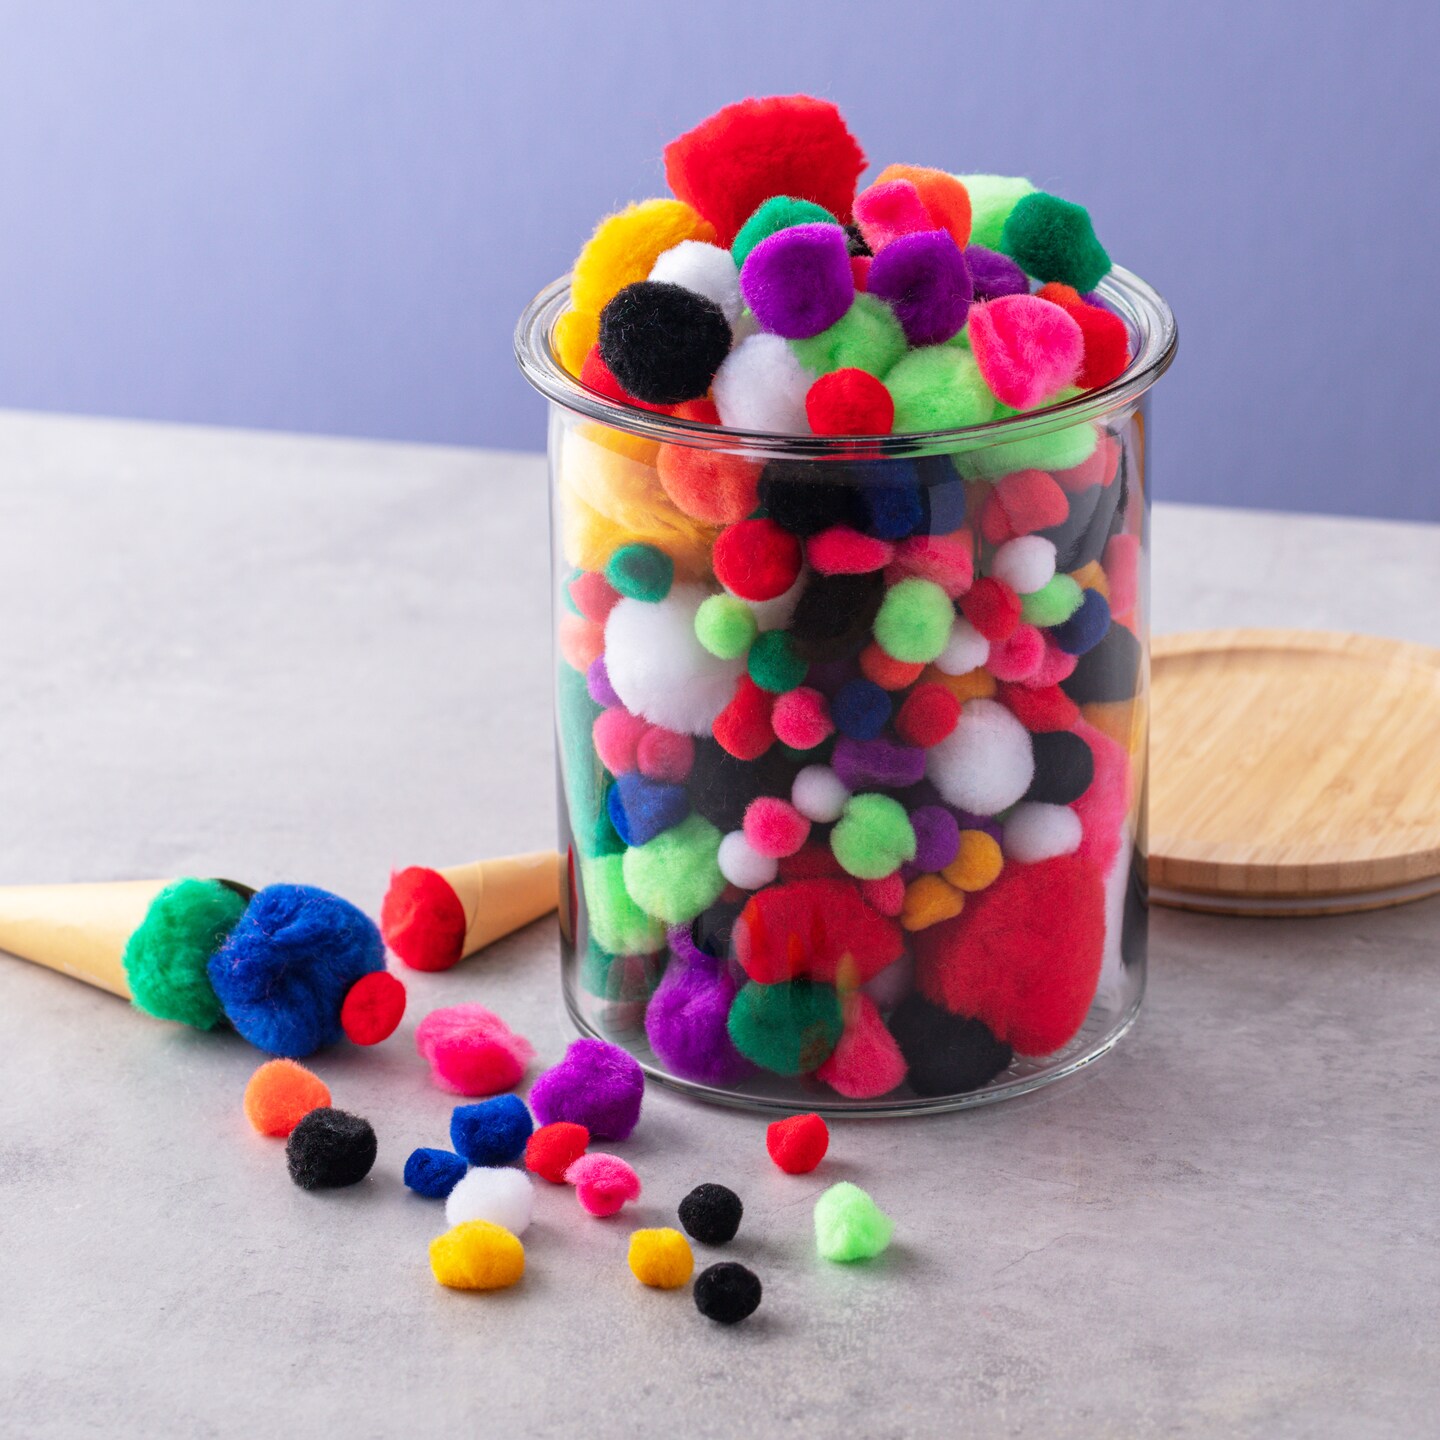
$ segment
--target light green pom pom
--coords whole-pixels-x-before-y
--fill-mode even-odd
[[[1036,187],[1027,178],[981,174],[956,176],[966,187],[970,197],[972,213],[971,243],[998,252],[1005,222],[1020,199],[1034,192]]]
[[[908,345],[903,328],[888,305],[876,297],[858,293],[847,314],[827,329],[812,337],[790,341],[793,352],[804,366],[817,376],[844,368],[858,368],[881,379],[906,352]]]
[[[947,344],[919,348],[902,357],[884,377],[895,404],[894,433],[948,429],[986,423],[994,417],[996,402],[968,348]]]
[[[843,1031],[842,1011],[836,990],[827,984],[802,979],[769,985],[750,982],[743,986],[733,1002],[727,1020],[728,1033],[737,1050],[760,1067],[784,1075],[807,1074],[819,1067],[831,1055]]]
[[[664,927],[637,905],[628,891],[623,866],[625,858],[618,854],[582,859],[581,877],[584,888],[590,936],[599,948],[613,954],[645,954],[659,950],[664,944]]]
[[[687,922],[717,901],[726,883],[718,865],[719,831],[701,816],[695,814],[643,845],[629,849],[623,859],[625,884],[634,901],[650,915],[671,925]]]
[[[1058,625],[1069,619],[1079,607],[1083,598],[1083,593],[1078,583],[1066,573],[1057,574],[1040,590],[1021,597],[1021,619],[1028,624],[1041,627]]]
[[[848,874],[863,880],[884,878],[915,857],[917,846],[916,838],[905,808],[891,796],[874,793],[853,795],[846,803],[840,819],[831,831],[830,844],[836,859]]]
[[[637,542],[622,546],[612,553],[604,574],[611,586],[622,596],[649,603],[658,603],[669,593],[674,577],[674,563],[671,557],[657,547],[646,543]]]
[[[150,1015],[204,1029],[213,1028],[223,1017],[223,1009],[208,979],[207,964],[246,910],[247,899],[218,880],[182,879],[162,890],[151,903],[141,924],[130,936],[123,953],[123,964],[134,1005]]]
[[[1054,471],[1073,468],[1091,457],[1100,439],[1096,426],[1090,422],[1083,422],[1041,434],[955,454],[953,458],[958,471],[968,478],[991,478],[1026,469]],[[997,407],[997,419],[1006,417],[1005,406]]]
[[[838,224],[836,217],[817,203],[784,195],[772,197],[761,204],[737,233],[731,247],[731,253],[737,266],[742,266],[752,250],[766,238],[784,229],[803,224],[820,223]]]
[[[817,1200],[814,1212],[814,1221],[817,1249],[821,1257],[834,1262],[846,1263],[873,1258],[883,1253],[890,1243],[894,1228],[893,1222],[875,1203],[867,1193],[851,1182],[843,1181],[829,1187]]]
[[[955,617],[953,604],[942,588],[934,582],[910,576],[890,587],[886,592],[873,626],[876,641],[889,657],[905,663],[928,663],[940,655],[948,643]]]
[[[718,658],[730,660],[742,658],[749,649],[758,631],[758,624],[750,605],[730,594],[715,594],[701,603],[695,615],[695,633],[701,645]]]

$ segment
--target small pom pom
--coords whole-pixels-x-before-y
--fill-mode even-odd
[[[776,195],[768,199],[755,210],[736,235],[730,250],[733,267],[743,266],[749,255],[759,243],[780,231],[794,226],[810,224],[837,224],[837,217],[821,206],[786,195]]]
[[[836,224],[806,224],[783,229],[759,243],[748,255],[740,274],[741,292],[763,331],[790,339],[805,339],[817,335],[841,319],[851,306],[855,293],[844,231]]]
[[[1040,687],[1026,686],[1002,686],[996,694],[1031,732],[1042,732],[1068,730],[1074,727],[1080,716],[1079,707],[1057,686]]]
[[[794,583],[799,574],[802,557],[800,544],[796,537],[769,519],[747,519],[728,527],[716,538],[712,558],[717,579],[732,593],[745,600],[762,601],[773,599],[785,593]]]
[[[1023,270],[1008,256],[978,245],[971,245],[964,252],[968,268],[971,274],[975,301],[982,302],[1008,295],[1029,293],[1029,282]]]
[[[565,1121],[557,1121],[542,1126],[535,1130],[526,1145],[525,1164],[527,1169],[553,1184],[563,1184],[569,1167],[585,1153],[590,1141],[589,1130],[583,1125]]]
[[[565,369],[571,374],[580,377],[587,354],[592,352],[598,339],[598,315],[569,308],[557,318],[552,335],[555,351]]]
[[[1034,776],[1034,762],[1030,735],[1009,710],[994,700],[978,699],[965,704],[953,733],[927,752],[928,775],[946,801],[976,815],[992,815],[1011,806],[1024,795]]]
[[[678,1207],[678,1216],[685,1231],[693,1238],[703,1244],[717,1246],[729,1243],[737,1234],[743,1215],[743,1205],[738,1195],[726,1186],[714,1183],[704,1183],[697,1186],[683,1198]]]
[[[1084,342],[1080,326],[1064,309],[1036,296],[1013,294],[973,308],[969,326],[973,357],[988,387],[1001,402],[1017,410],[1027,410],[1047,402],[1076,380],[1083,360]]]
[[[941,871],[955,859],[959,848],[960,832],[959,824],[952,811],[940,805],[920,805],[911,811],[910,820],[916,835],[917,850],[913,864],[922,871],[931,872]]]
[[[533,1185],[523,1171],[509,1168],[476,1168],[470,1170],[449,1192],[445,1209],[447,1223],[452,1226],[474,1221],[485,1221],[502,1227],[515,1236],[523,1235],[532,1218],[534,1198]]]
[[[1083,594],[1079,586],[1069,574],[1054,575],[1040,590],[1022,597],[1022,620],[1027,624],[1048,627],[1064,623],[1076,612],[1083,600]]]
[[[426,1198],[439,1199],[445,1198],[466,1173],[468,1168],[466,1161],[454,1152],[432,1148],[418,1148],[411,1153],[404,1166],[403,1181],[407,1188]]]
[[[860,741],[845,737],[836,742],[831,759],[832,765],[843,781],[854,791],[873,789],[904,789],[921,782],[925,774],[925,752],[916,748],[897,744],[884,737],[868,741]]]
[[[827,1153],[829,1142],[829,1132],[825,1122],[817,1113],[792,1116],[772,1123],[767,1127],[766,1146],[771,1159],[785,1173],[795,1175],[810,1173],[816,1169]]]
[[[1038,296],[1060,305],[1080,325],[1084,346],[1084,357],[1076,384],[1083,389],[1092,389],[1109,383],[1121,375],[1130,361],[1129,333],[1124,321],[1110,310],[1086,302],[1070,287],[1053,282],[1040,288]]]
[[[759,851],[742,831],[732,831],[722,839],[717,857],[721,871],[728,883],[744,890],[756,890],[772,883],[778,875],[777,859]]]
[[[1056,562],[1056,549],[1053,541],[1037,535],[1026,535],[1005,542],[998,547],[991,561],[990,573],[1023,597],[1040,590],[1055,576]]]
[[[982,1021],[951,1013],[914,993],[905,998],[890,1016],[889,1027],[907,1061],[909,1086],[919,1095],[928,1097],[968,1093],[987,1084],[1009,1065],[1014,1054],[1010,1045],[1000,1041]]]
[[[927,749],[939,743],[953,731],[960,715],[960,704],[948,690],[937,684],[925,684],[918,687],[907,696],[896,719],[896,734],[909,745]]]
[[[727,1325],[739,1323],[755,1312],[762,1299],[762,1284],[758,1277],[745,1266],[736,1262],[719,1262],[706,1268],[695,1280],[693,1291],[696,1307],[703,1316],[717,1323]]]
[[[683,822],[690,812],[689,798],[683,786],[653,780],[637,772],[619,776],[608,792],[607,812],[617,834],[628,847],[640,847]]]
[[[965,324],[974,291],[963,254],[946,231],[930,230],[897,238],[877,254],[867,277],[867,293],[889,302],[912,346],[937,345],[957,334]]]
[[[644,1091],[644,1075],[635,1059],[620,1047],[598,1039],[581,1038],[571,1042],[561,1063],[540,1075],[529,1095],[536,1117],[544,1126],[562,1120],[584,1125],[593,1138],[622,1140],[628,1137],[639,1121]]]
[[[453,888],[437,871],[423,867],[410,867],[394,874],[381,908],[381,929],[387,947],[406,965],[416,970],[437,971],[449,968],[460,960],[466,926],[465,910]]]
[[[585,358],[579,377],[582,384],[605,398],[618,404],[634,406],[655,413],[663,414],[669,413],[671,406],[647,403],[630,394],[615,376],[604,361],[598,343]]]
[[[416,1029],[416,1052],[429,1063],[436,1086],[463,1095],[490,1096],[510,1089],[519,1083],[535,1052],[529,1041],[512,1031],[501,1018],[479,1004],[463,1004],[430,1012]]]
[[[910,663],[929,663],[942,654],[950,638],[955,615],[952,602],[941,587],[930,581],[909,577],[888,588],[874,623],[875,640],[892,658]]]
[[[783,337],[759,332],[739,341],[715,374],[711,392],[724,425],[732,429],[765,433],[808,434],[805,400],[812,378]]]
[[[822,1258],[835,1262],[846,1263],[874,1258],[884,1252],[891,1240],[894,1228],[893,1221],[883,1213],[867,1193],[850,1182],[842,1181],[826,1190],[816,1202],[814,1220],[817,1249]]]
[[[725,1025],[737,987],[726,962],[715,960],[691,941],[671,942],[675,956],[645,1010],[645,1032],[655,1056],[672,1072],[685,1079],[716,1086],[731,1086],[753,1074],[753,1066],[734,1049]],[[699,922],[692,928],[693,934],[705,936],[707,948],[723,952],[728,948],[728,930],[723,924],[709,937]]]
[[[516,1095],[504,1094],[474,1104],[455,1107],[451,1116],[450,1133],[453,1148],[472,1165],[486,1167],[507,1165],[521,1157],[533,1129],[531,1115],[524,1102]]]
[[[625,886],[635,903],[645,912],[670,925],[686,923],[718,900],[725,884],[716,859],[721,838],[719,831],[699,814],[691,814],[686,820],[639,846],[628,849],[621,860]],[[601,1133],[591,1124],[592,1133]]]
[[[686,515],[710,525],[730,524],[743,519],[756,509],[760,466],[742,457],[720,451],[670,444],[659,446],[655,462],[661,485],[671,502]]]
[[[704,297],[716,305],[732,327],[738,319],[742,308],[736,262],[729,252],[715,245],[696,240],[685,240],[658,256],[647,278],[651,281],[675,285]]]
[[[379,970],[360,976],[346,993],[340,1012],[341,1027],[348,1039],[362,1047],[378,1044],[394,1033],[404,1015],[407,997],[403,984],[387,971]]]
[[[754,613],[750,606],[734,595],[718,594],[707,598],[696,611],[695,628],[697,637],[706,650],[722,659],[739,659],[745,656],[756,636],[758,628]]]
[[[897,545],[894,559],[886,574],[886,579],[892,583],[906,576],[928,579],[939,585],[952,600],[961,597],[973,584],[973,540],[968,531],[962,529],[951,535],[930,535],[911,537]]]
[[[629,1241],[627,1261],[632,1274],[645,1286],[662,1289],[678,1289],[688,1282],[695,1266],[688,1240],[680,1232],[670,1227],[634,1230]]]
[[[1079,847],[1083,835],[1080,817],[1068,805],[1026,802],[1015,806],[1005,818],[1002,845],[1006,858],[1022,864],[1031,864],[1074,853]]]
[[[1039,190],[1018,200],[1005,221],[999,247],[1029,274],[1042,281],[1058,281],[1081,292],[1092,291],[1112,268],[1110,258],[1096,237],[1089,214],[1083,207]]]
[[[906,179],[896,177],[882,182],[878,181],[859,193],[854,204],[855,222],[872,253],[878,254],[886,247],[903,236],[936,229],[936,225],[923,202],[915,185]]]
[[[746,809],[743,835],[757,855],[779,859],[792,855],[801,849],[809,835],[810,822],[793,806],[778,798],[763,796],[754,800]]]
[[[1019,597],[1007,586],[992,577],[983,577],[975,582],[960,602],[961,613],[974,630],[991,643],[1000,643],[1009,638],[1021,620],[1021,603]]]
[[[905,352],[908,344],[903,326],[890,306],[878,297],[868,294],[857,294],[850,308],[840,320],[814,337],[789,342],[794,358],[813,377],[848,368],[858,368],[882,379]]]
[[[601,572],[593,571],[582,571],[567,583],[566,591],[577,610],[585,619],[602,625],[619,597]]]
[[[987,888],[997,879],[1003,867],[1003,855],[998,841],[986,831],[975,829],[961,830],[956,856],[943,870],[945,881],[965,893],[974,893]]]
[[[674,562],[667,553],[648,543],[632,543],[620,547],[612,553],[605,572],[608,581],[618,594],[630,598],[652,603],[666,598],[674,579]]]
[[[906,930],[913,933],[952,918],[961,913],[964,905],[964,895],[938,876],[931,874],[919,875],[906,887],[900,922]]]
[[[256,1070],[247,1084],[243,1099],[244,1113],[255,1130],[262,1134],[279,1137],[289,1136],[304,1116],[317,1109],[331,1106],[331,1094],[324,1082],[309,1070],[288,1059],[273,1059],[263,1064]]]
[[[375,1161],[377,1150],[375,1133],[369,1122],[348,1112],[328,1107],[312,1109],[298,1122],[287,1140],[287,1165],[292,1180],[299,1187],[308,1190],[343,1187],[355,1184],[367,1177]]]
[[[1027,178],[982,174],[968,174],[955,177],[965,186],[972,208],[972,242],[994,250],[999,247],[1004,223],[1020,198],[1035,191],[1035,186]]]
[[[781,743],[797,750],[809,750],[819,745],[835,731],[825,697],[818,690],[803,686],[789,690],[776,698],[770,717],[774,733]]]
[[[987,499],[981,514],[981,532],[986,540],[997,545],[1017,536],[1023,536],[1062,524],[1067,518],[1069,505],[1065,492],[1047,472],[1032,469],[1017,471],[1002,477]]]
[[[1051,637],[1057,646],[1067,654],[1084,655],[1100,643],[1109,629],[1111,622],[1111,607],[1103,595],[1095,590],[1085,590],[1080,605],[1067,619],[1052,628]]]
[[[1007,640],[991,647],[987,667],[991,675],[997,680],[1008,682],[1025,682],[1037,675],[1046,658],[1046,640],[1032,624],[1021,623]]]
[[[831,710],[835,723],[841,733],[854,739],[869,740],[879,736],[890,719],[892,706],[889,694],[880,686],[866,679],[856,679],[844,684],[834,697]]]
[[[769,750],[775,738],[771,720],[773,696],[753,681],[748,674],[741,676],[730,702],[713,723],[713,737],[726,753],[738,760],[749,761],[757,759]]]
[[[1035,776],[1025,796],[1026,800],[1061,806],[1067,805],[1078,799],[1089,789],[1095,774],[1094,756],[1090,747],[1081,736],[1063,730],[1034,735],[1032,742],[1035,759]]]
[[[917,681],[925,668],[923,664],[899,661],[890,656],[878,645],[872,642],[861,653],[859,663],[863,677],[890,692],[896,692],[906,689]]]
[[[432,1240],[429,1247],[429,1259],[435,1279],[442,1285],[453,1289],[483,1291],[508,1288],[521,1280],[524,1272],[524,1250],[522,1242],[503,1228],[485,1221],[477,1220],[459,1225]]]
[[[600,315],[599,350],[603,361],[627,393],[648,404],[669,405],[705,396],[720,365],[730,352],[733,334],[718,304],[673,284],[646,281],[625,287],[608,302]]]
[[[762,689],[773,694],[790,691],[801,685],[807,675],[808,665],[798,651],[793,638],[785,630],[770,630],[759,635],[752,645],[747,658],[747,667],[750,678]]]
[[[916,847],[915,835],[904,807],[892,797],[868,793],[852,796],[830,835],[831,849],[846,872],[860,879],[879,879],[898,869],[900,865],[914,859]]]
[[[565,1180],[576,1188],[578,1201],[583,1209],[592,1216],[603,1217],[615,1214],[626,1204],[638,1200],[642,1189],[640,1181],[632,1167],[619,1157],[602,1152],[592,1152],[577,1159],[566,1171]]]
[[[895,403],[886,384],[864,370],[852,367],[829,372],[815,381],[806,394],[805,409],[811,430],[817,435],[878,435],[891,433],[895,418]]]
[[[652,780],[674,783],[684,782],[693,766],[695,747],[693,738],[653,725],[642,736],[636,750],[636,761],[641,774]]]
[[[816,823],[825,824],[838,820],[850,795],[849,790],[830,767],[813,764],[802,769],[794,777],[790,799],[797,810],[807,818]]]
[[[889,542],[866,535],[845,526],[834,526],[812,537],[806,548],[807,559],[813,568],[822,574],[865,574],[883,569],[893,559],[894,547]]]
[[[629,713],[622,705],[603,711],[596,719],[592,728],[592,739],[596,753],[602,764],[615,777],[636,769],[639,743],[650,726],[642,717]]]

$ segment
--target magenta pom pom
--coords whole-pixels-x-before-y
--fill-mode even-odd
[[[622,1048],[595,1038],[579,1038],[570,1044],[562,1061],[539,1077],[530,1093],[530,1106],[540,1126],[564,1120],[586,1126],[593,1138],[623,1140],[631,1134],[640,1116],[645,1079],[637,1061]]]
[[[466,1096],[490,1096],[510,1089],[518,1084],[535,1052],[527,1039],[511,1031],[502,1019],[479,1004],[463,1004],[433,1011],[418,1024],[415,1039],[418,1053],[430,1064],[434,1081],[441,1088]]]
[[[853,212],[855,221],[870,249],[877,254],[886,246],[904,235],[932,230],[935,224],[913,183],[903,178],[869,186],[857,196]]]
[[[982,376],[1001,403],[1025,411],[1045,402],[1076,380],[1083,360],[1084,342],[1080,326],[1063,308],[1037,296],[1015,294],[974,307],[970,327],[972,352]]]
[[[809,835],[810,822],[789,803],[776,797],[762,796],[752,801],[745,812],[743,826],[745,837],[757,854],[772,858],[787,858],[801,849]]]
[[[845,316],[853,301],[855,292],[845,232],[837,225],[807,224],[789,227],[765,239],[753,249],[742,267],[740,283],[746,301],[763,330],[789,339],[807,338],[818,334]]]
[[[909,343],[914,346],[936,345],[954,336],[965,324],[973,293],[972,282],[963,254],[946,231],[930,230],[897,238],[876,256],[867,281],[868,292],[887,301],[902,325]]]
[[[615,1214],[627,1203],[638,1199],[641,1193],[641,1183],[634,1169],[619,1157],[601,1152],[591,1152],[574,1161],[565,1172],[565,1180],[576,1187],[578,1202],[590,1215],[603,1217]]]

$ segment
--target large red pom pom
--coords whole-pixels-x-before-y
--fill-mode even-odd
[[[847,878],[802,880],[769,887],[753,895],[734,926],[733,941],[737,960],[751,979],[766,985],[803,977],[851,988],[863,983],[900,957],[903,938],[898,924],[868,906],[855,883]]]
[[[806,413],[813,432],[818,435],[878,435],[891,433],[894,420],[894,401],[883,382],[866,371],[855,368],[842,368],[822,376],[812,384],[805,398]]]
[[[792,587],[799,575],[802,559],[800,541],[770,519],[747,519],[729,526],[714,540],[712,562],[717,580],[735,595],[747,601],[762,602],[777,598]]]

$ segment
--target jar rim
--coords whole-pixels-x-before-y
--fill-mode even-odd
[[[876,436],[825,437],[739,430],[648,411],[615,402],[584,385],[561,364],[552,342],[553,327],[569,301],[570,275],[551,282],[532,299],[521,314],[514,336],[515,357],[526,380],[549,400],[574,413],[646,439],[694,447],[740,449],[766,457],[813,460],[853,458],[858,444],[873,458],[900,458],[932,453],[965,451],[1037,436],[1099,418],[1138,400],[1172,364],[1179,341],[1174,314],[1159,292],[1135,274],[1117,264],[1095,289],[1125,321],[1134,348],[1130,363],[1117,379],[1050,407],[961,428]]]

